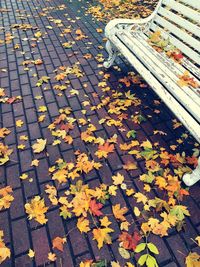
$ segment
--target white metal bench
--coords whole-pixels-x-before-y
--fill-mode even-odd
[[[106,48],[109,55],[108,61],[104,62],[104,68],[109,68],[114,62],[119,51],[141,75],[158,95],[167,105],[194,137],[200,143],[200,88],[194,88],[190,86],[180,87],[177,82],[180,76],[187,70],[197,83],[200,84],[200,0],[160,0],[154,12],[148,18],[136,20],[128,19],[115,19],[109,22],[105,29],[105,34],[107,38]],[[168,57],[165,52],[157,52],[148,42],[150,34],[157,31],[161,32],[162,39],[169,39],[170,43],[180,50],[184,57],[181,61],[181,64]],[[185,174],[183,180],[186,185],[190,186],[200,180],[200,157],[199,160],[199,166],[190,174]]]

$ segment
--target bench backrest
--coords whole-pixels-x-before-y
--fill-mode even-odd
[[[171,43],[179,49],[188,57],[200,66],[200,0],[161,0],[158,5],[156,10],[156,14],[151,24],[150,29],[154,31],[160,30],[164,38],[169,38]]]

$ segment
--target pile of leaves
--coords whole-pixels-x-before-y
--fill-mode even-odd
[[[149,16],[151,14],[155,7],[158,2],[158,0],[153,0],[149,1],[145,0],[141,1],[141,0],[108,0],[110,1],[104,0],[103,0],[96,1],[96,4],[91,5],[89,9],[88,8],[88,13],[92,14],[95,18],[101,21],[108,21],[114,18],[141,18]]]

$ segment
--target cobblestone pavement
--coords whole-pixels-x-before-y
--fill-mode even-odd
[[[81,129],[77,124],[71,132],[73,143],[69,144],[62,143],[56,146],[52,146],[53,138],[47,126],[59,115],[59,108],[71,107],[74,118],[88,118],[97,128],[96,135],[108,138],[117,133],[121,142],[128,140],[124,132],[117,127],[98,123],[99,119],[104,118],[107,114],[106,108],[91,110],[88,106],[84,106],[82,102],[88,100],[94,105],[100,103],[100,98],[104,93],[99,88],[98,83],[102,81],[101,68],[97,67],[99,63],[95,58],[99,54],[106,56],[105,50],[101,48],[103,33],[98,33],[96,29],[104,29],[105,25],[92,19],[91,15],[87,15],[85,11],[89,3],[76,0],[69,1],[61,0],[0,0],[0,16],[2,25],[6,29],[0,31],[0,39],[4,40],[6,31],[11,33],[11,25],[16,24],[27,23],[39,29],[44,35],[39,41],[32,41],[34,30],[12,29],[15,38],[6,44],[0,44],[0,87],[5,88],[6,94],[11,97],[21,96],[23,100],[9,104],[1,104],[0,111],[0,126],[8,128],[11,132],[5,139],[5,143],[14,150],[8,163],[0,168],[0,180],[1,186],[10,185],[13,189],[14,200],[9,209],[0,211],[0,229],[4,231],[4,241],[11,251],[11,258],[3,262],[1,266],[29,267],[34,266],[61,266],[65,267],[78,266],[84,259],[103,259],[119,261],[121,267],[125,262],[118,252],[118,246],[119,224],[113,219],[112,227],[115,231],[112,236],[112,245],[105,245],[99,250],[92,234],[82,234],[76,229],[70,232],[67,238],[63,253],[56,251],[58,258],[56,262],[50,263],[47,259],[47,254],[51,251],[53,238],[67,234],[76,224],[76,218],[64,220],[59,215],[59,208],[51,205],[44,190],[46,184],[54,184],[48,171],[58,158],[63,158],[67,161],[74,160],[74,152],[78,149],[89,154],[92,158],[95,152],[92,144],[85,144],[80,138]],[[158,107],[155,102],[157,96],[148,88],[143,88],[133,83],[130,88],[142,100],[142,106],[129,108],[129,115],[138,112],[148,119],[140,124],[134,124],[134,128],[137,132],[137,138],[142,141],[148,139],[152,142],[157,142],[168,150],[170,146],[176,144],[177,148],[176,152],[191,154],[194,141],[190,136],[183,144],[181,135],[186,131],[182,126],[174,130],[172,121],[175,117],[162,102]],[[191,214],[186,220],[186,230],[179,233],[175,230],[171,230],[168,236],[161,238],[154,235],[150,238],[161,251],[157,258],[160,267],[185,267],[184,258],[191,251],[199,251],[198,247],[191,239],[199,235],[200,229],[200,189],[198,184],[190,188],[190,195],[184,198],[183,204],[187,206]],[[142,190],[142,185],[137,177],[145,171],[144,160],[137,159],[138,169],[130,172],[123,170],[122,165],[133,156],[124,154],[120,149],[116,149],[114,153],[109,154],[108,159],[103,161],[103,167],[98,171],[93,171],[84,177],[84,182],[93,187],[98,186],[100,182],[109,182],[113,174],[121,170],[127,178],[133,182],[133,187],[137,190]],[[84,76],[79,78],[69,76],[71,89],[78,90],[79,94],[69,94],[69,90],[62,91],[63,96],[59,96],[59,91],[54,90],[53,86],[57,83],[53,78],[55,74],[54,70],[60,66],[70,66],[79,61]],[[47,212],[48,223],[43,226],[28,220],[24,208],[24,204],[37,194],[44,197],[47,206],[51,206]],[[123,71],[112,69],[108,72],[111,76],[107,83],[112,89],[123,90],[123,86],[119,86],[118,79],[124,77],[131,68],[119,59],[119,64]],[[117,199],[111,199],[104,207],[104,212],[111,213],[111,204],[121,203],[130,209],[126,217],[132,220],[134,216],[131,208],[134,204],[120,188]],[[33,153],[31,147],[37,138],[48,139],[46,153],[40,153],[37,157],[40,162],[38,167],[31,166],[31,161],[36,157]],[[62,27],[56,27],[55,19],[61,20],[65,27],[72,25],[72,29],[80,29],[88,38],[77,41],[74,34],[60,36]],[[31,66],[28,72],[22,62],[29,59],[34,60],[41,58],[45,64]],[[47,106],[46,119],[42,123],[38,122],[38,118],[42,113],[38,113],[39,106]],[[36,87],[38,77],[47,76],[52,80],[42,87]],[[22,143],[19,138],[22,134],[28,136],[28,140],[23,142],[25,146],[25,150],[21,150],[16,147]],[[23,173],[28,173],[29,177],[34,178],[32,182],[24,181],[18,178]],[[31,260],[27,255],[29,248],[33,248],[36,257]],[[65,49],[61,43],[75,41],[71,48]],[[123,128],[133,130],[133,124],[128,119]],[[22,120],[24,123],[22,127],[16,127],[16,120]],[[155,129],[165,132],[167,135],[153,134]],[[93,58],[87,59],[82,56],[89,52]],[[58,190],[61,195],[63,190],[62,185]],[[35,99],[37,95],[42,95],[42,99]],[[85,115],[81,113],[83,109],[88,111]],[[66,8],[59,7],[65,3]],[[20,48],[16,49],[18,43]],[[82,86],[87,83],[87,87]],[[158,112],[154,112],[157,108]]]

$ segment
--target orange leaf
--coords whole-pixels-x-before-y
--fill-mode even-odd
[[[53,248],[55,248],[63,252],[63,245],[66,241],[65,238],[57,237],[52,240]]]

